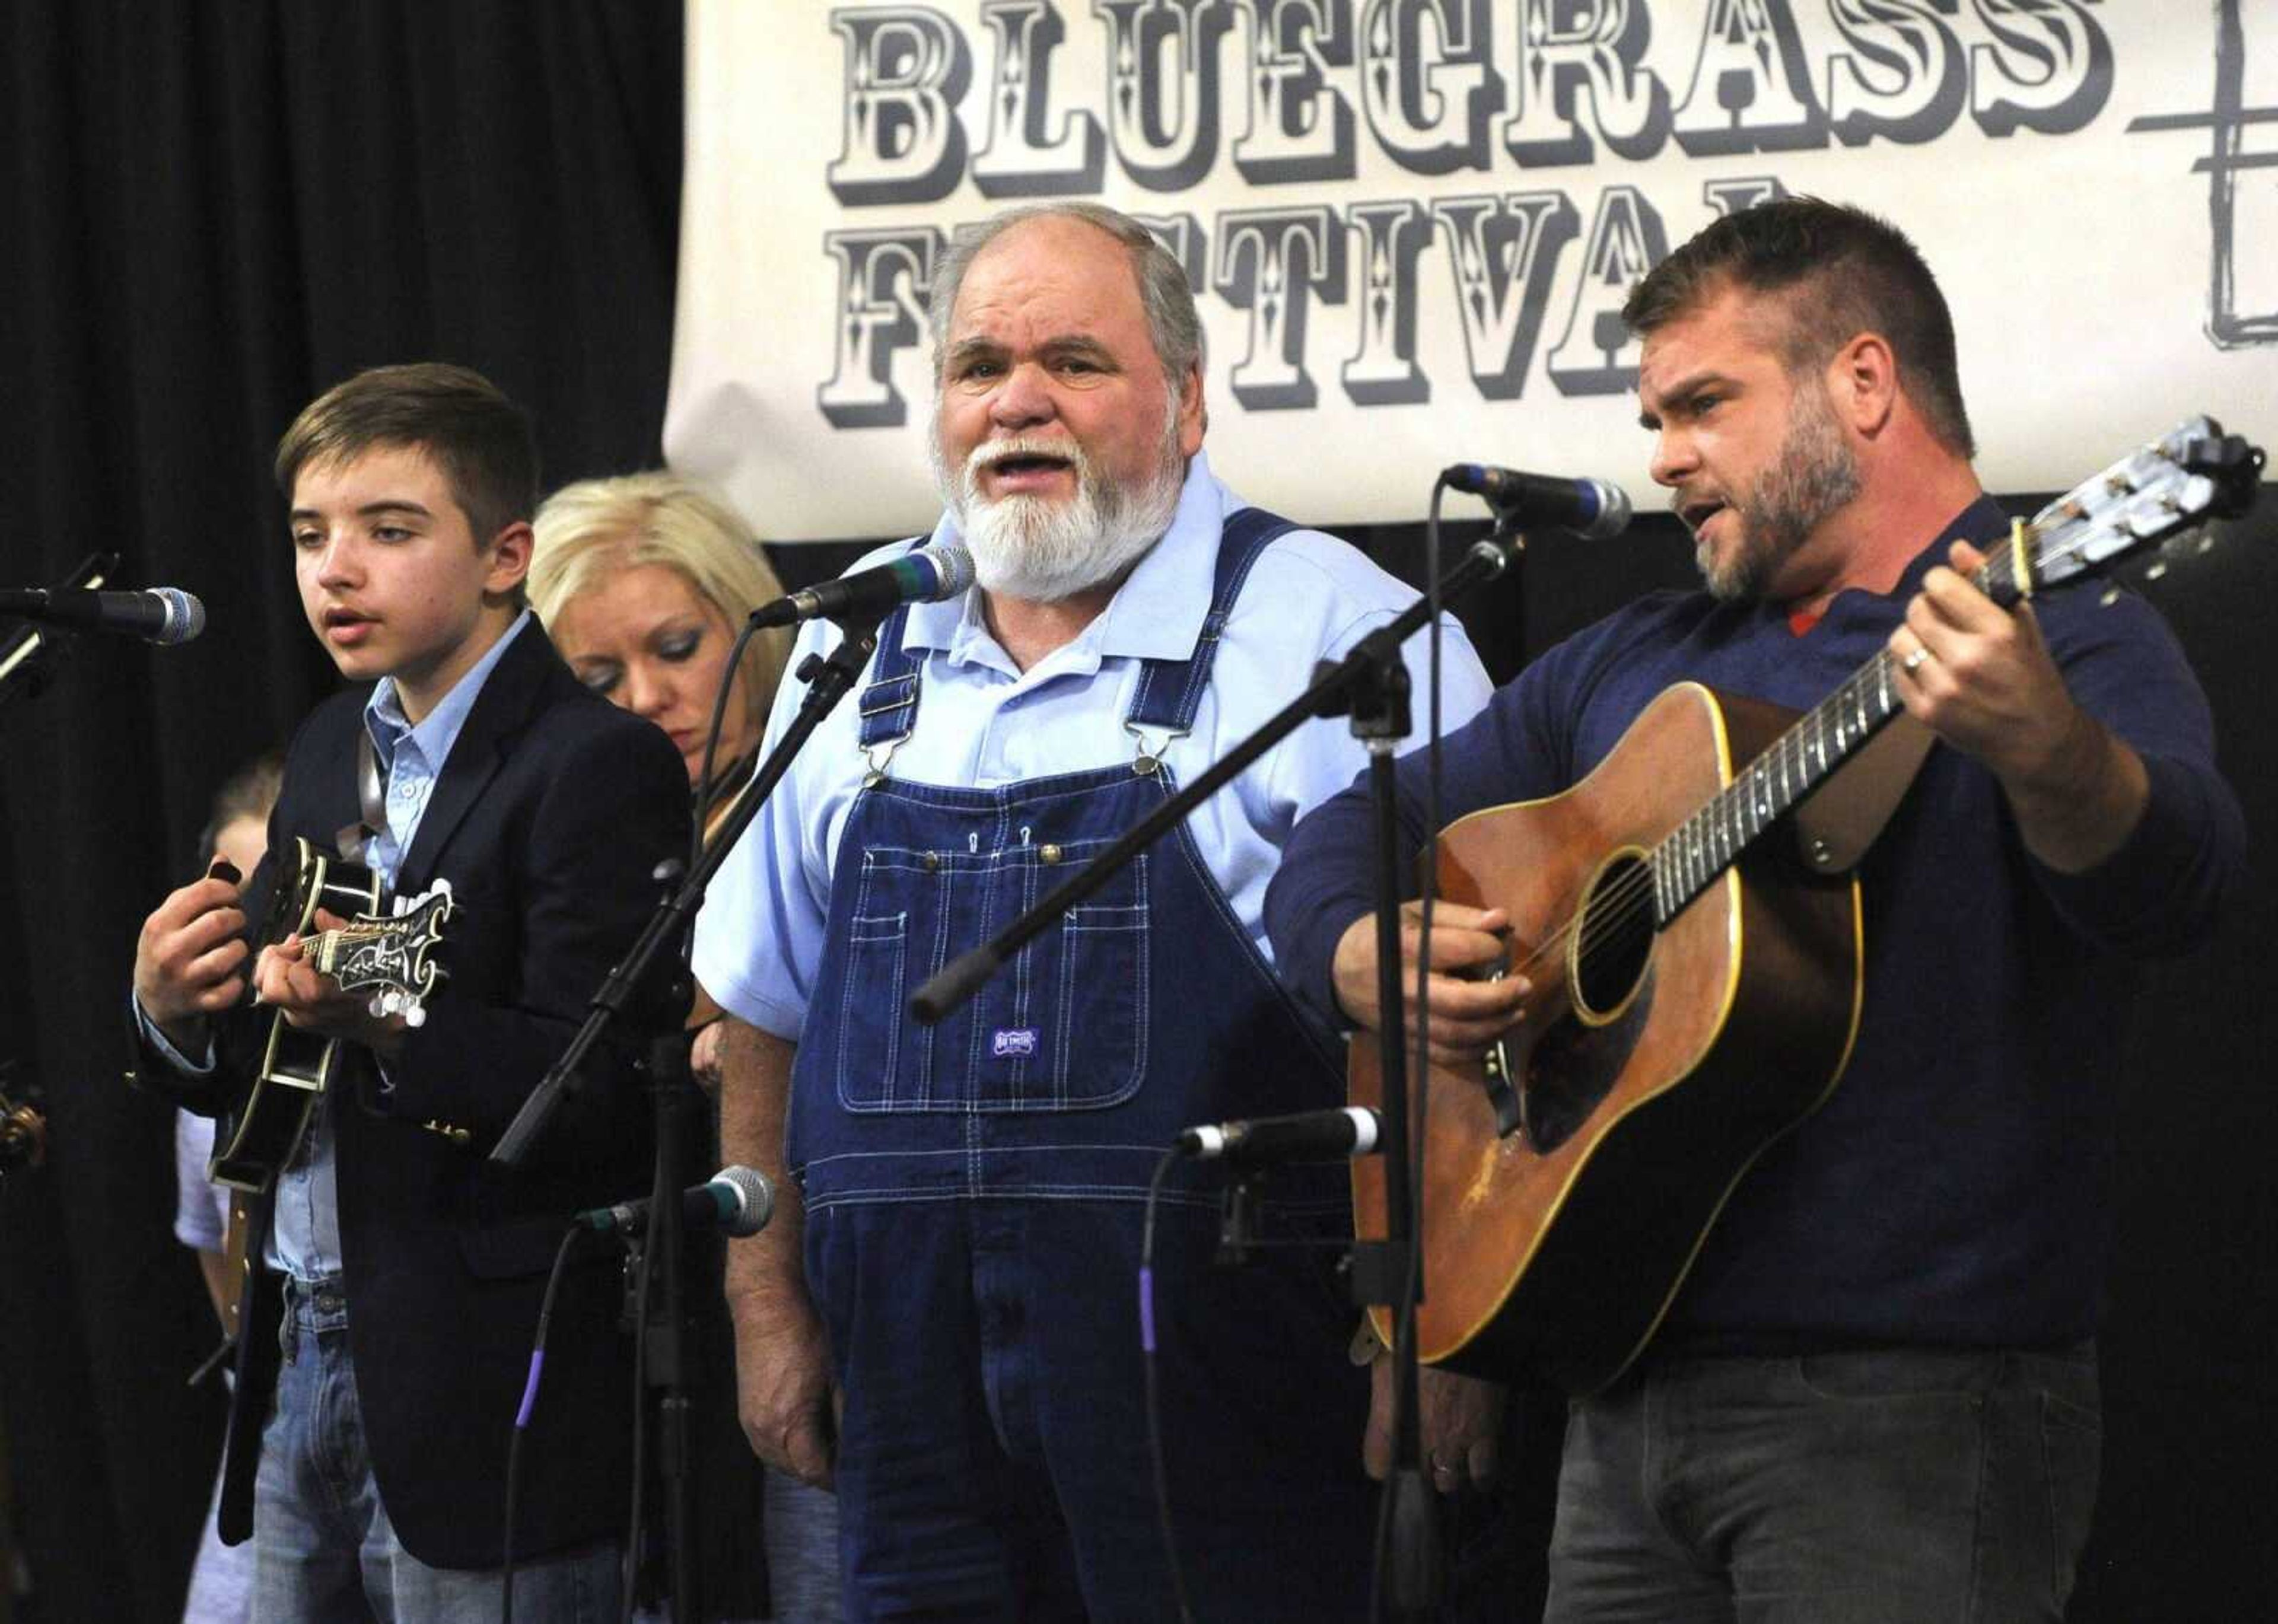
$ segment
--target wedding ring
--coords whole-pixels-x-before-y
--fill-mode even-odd
[[[1933,657],[1927,646],[1919,645],[1902,660],[1902,667],[1909,675],[1913,674],[1923,664]]]

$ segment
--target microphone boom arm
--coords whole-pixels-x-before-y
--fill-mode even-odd
[[[1399,664],[1399,648],[1430,616],[1430,597],[1421,596],[1405,611],[1362,639],[1341,660],[1317,668],[1314,683],[1190,783],[1167,799],[990,941],[958,957],[919,987],[909,1001],[909,1013],[922,1025],[934,1025],[968,1000],[1013,954],[1074,906],[1097,892],[1119,870],[1306,721],[1344,713],[1349,694],[1389,663]],[[1516,553],[1510,541],[1491,538],[1478,542],[1440,583],[1441,602],[1462,596],[1503,574]]]

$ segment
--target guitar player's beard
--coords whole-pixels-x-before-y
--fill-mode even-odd
[[[1787,431],[1771,464],[1731,505],[1740,532],[1739,547],[1721,565],[1705,543],[1696,543],[1696,562],[1712,595],[1727,602],[1762,596],[1783,564],[1800,548],[1821,522],[1858,496],[1861,483],[1855,457],[1845,439],[1820,383],[1801,381],[1794,393]]]

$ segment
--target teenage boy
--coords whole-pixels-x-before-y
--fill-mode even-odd
[[[570,1212],[638,1193],[647,1181],[646,1109],[619,1050],[592,1063],[517,1173],[501,1173],[485,1156],[578,1024],[587,1001],[654,904],[653,867],[690,841],[685,774],[662,733],[584,690],[523,606],[538,474],[527,418],[485,379],[456,366],[425,364],[371,370],[337,386],[302,412],[277,451],[302,602],[313,633],[354,689],[318,705],[292,743],[264,863],[243,890],[220,872],[172,894],[143,926],[134,972],[143,1077],[195,1109],[227,1114],[241,1105],[274,1019],[339,1041],[336,1065],[309,1132],[257,1214],[255,1274],[240,1346],[222,1509],[225,1537],[256,1536],[257,1620],[357,1617],[408,1620],[489,1619],[499,1612],[506,1456],[549,1267]],[[514,1533],[515,1597],[532,1618],[613,1619],[630,1461],[630,1356],[620,1335],[618,1273],[597,1253],[571,1266],[554,1306],[541,1389],[524,1443]],[[397,896],[417,896],[447,877],[459,903],[441,951],[448,973],[420,1025],[377,1016],[303,960],[296,936],[264,947],[247,940],[301,836],[328,851],[363,825],[363,856]]]

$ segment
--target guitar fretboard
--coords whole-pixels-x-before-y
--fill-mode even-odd
[[[1822,783],[1904,707],[1893,682],[1893,662],[1886,648],[1869,660],[1656,847],[1650,858],[1655,887],[1655,929],[1664,925],[1733,864],[1754,840]],[[2038,523],[2022,530],[2023,547],[2012,543],[1998,545],[1971,579],[1979,591],[2004,607],[2016,601],[2030,586],[2030,555],[2039,545],[2043,526]],[[2067,503],[2049,510],[2061,519],[2082,516],[2075,504]],[[2023,584],[2017,573],[2022,561],[2030,574]]]
[[[2263,453],[2204,416],[2139,448],[2045,508],[1991,549],[1971,581],[1989,599],[2006,608],[2037,587],[2070,580],[2085,570],[2167,538],[2214,514],[2242,514],[2251,503],[2263,463]],[[1820,785],[1902,708],[1887,647],[1807,714],[1650,852],[1655,930],[1660,929],[1737,861],[1751,842]],[[1632,893],[1624,905],[1640,908],[1643,900]]]

